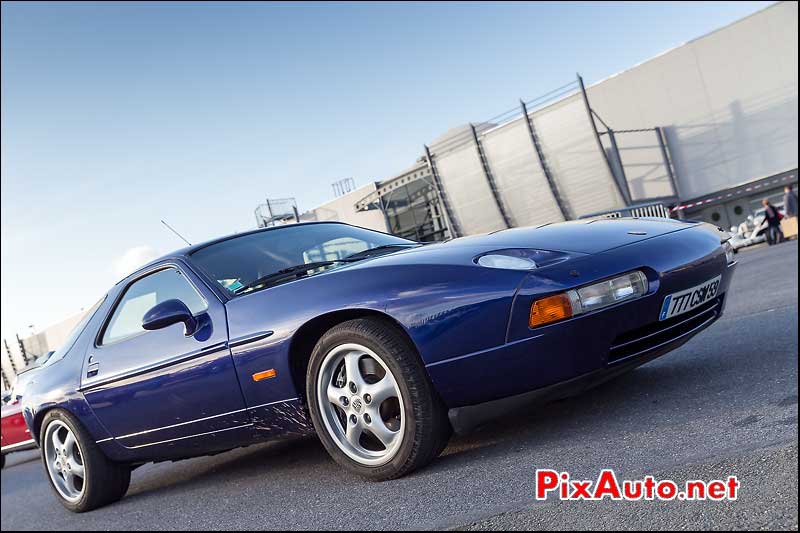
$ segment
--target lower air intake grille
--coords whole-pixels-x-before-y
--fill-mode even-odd
[[[718,317],[722,306],[722,297],[718,297],[687,313],[662,321],[650,324],[622,334],[616,337],[612,343],[608,363],[614,363],[641,354],[660,347],[680,338],[706,325]]]

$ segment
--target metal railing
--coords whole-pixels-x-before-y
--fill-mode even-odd
[[[586,215],[579,218],[581,219],[607,219],[629,217],[648,217],[671,218],[669,207],[662,203],[651,203],[635,205],[620,209]]]

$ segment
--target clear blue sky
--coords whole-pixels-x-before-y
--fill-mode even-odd
[[[254,227],[253,208],[266,197],[296,196],[302,211],[331,198],[331,182],[352,176],[359,185],[389,176],[413,163],[424,144],[451,127],[489,117],[574,79],[576,71],[590,84],[771,4],[767,2],[672,3],[310,4],[230,3],[50,4],[2,2],[2,336],[49,324],[93,303],[117,278],[114,265],[131,248],[147,247],[163,254],[182,244],[158,222],[164,217],[193,242]]]

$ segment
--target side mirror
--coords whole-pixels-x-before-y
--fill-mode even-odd
[[[170,299],[158,304],[153,307],[144,315],[142,325],[143,329],[151,331],[161,329],[177,323],[183,323],[185,327],[183,333],[187,336],[193,335],[198,329],[198,322],[189,309],[183,302],[177,299]]]

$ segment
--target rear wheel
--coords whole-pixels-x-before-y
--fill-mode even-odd
[[[444,449],[451,432],[446,410],[432,386],[413,346],[392,323],[375,319],[359,319],[342,323],[326,333],[317,344],[311,356],[307,378],[307,391],[312,419],[319,437],[331,456],[348,470],[373,480],[384,480],[399,477],[428,463]]]
[[[112,462],[105,456],[77,419],[65,411],[53,410],[45,416],[40,434],[40,447],[43,464],[50,484],[61,504],[72,512],[82,512],[91,510],[116,501],[123,497],[128,488],[130,480],[130,468],[126,465]]]

